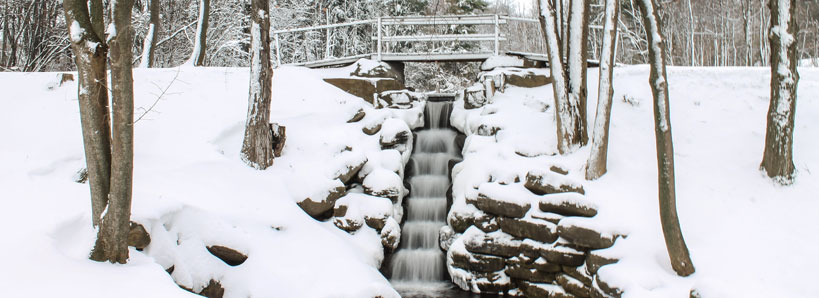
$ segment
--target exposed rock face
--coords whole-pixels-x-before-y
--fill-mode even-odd
[[[325,78],[324,81],[335,86],[344,91],[360,98],[376,106],[378,105],[376,101],[377,95],[385,91],[398,90],[405,89],[404,85],[398,80],[389,78],[360,78],[349,77],[345,78]]]
[[[592,249],[601,249],[608,248],[614,245],[616,237],[609,234],[604,234],[591,228],[579,226],[571,224],[565,224],[562,222],[557,228],[558,234],[563,238],[576,245]]]
[[[360,61],[355,63],[356,69],[349,75],[366,78],[389,78],[394,79],[403,83],[404,81],[403,64],[401,63],[392,64],[384,62],[368,61]],[[376,65],[368,65],[366,64],[379,63]]]
[[[231,266],[237,266],[242,264],[247,260],[248,256],[238,251],[225,246],[217,245],[209,246],[208,245],[207,250],[213,255],[226,263]]]
[[[532,219],[519,219],[500,217],[498,221],[502,231],[519,238],[527,238],[537,240],[546,243],[551,243],[556,241],[558,237],[555,224],[547,221]]]
[[[615,258],[609,257],[595,251],[591,251],[588,256],[586,262],[586,270],[589,275],[596,275],[600,267],[611,264],[617,263],[619,260]]]
[[[149,234],[144,227],[144,226],[138,223],[131,221],[130,224],[130,228],[127,240],[128,247],[129,246],[135,247],[137,250],[141,251],[151,243],[151,239]]]
[[[474,224],[474,218],[471,213],[464,213],[453,211],[448,215],[447,221],[450,227],[457,233],[463,233],[468,228]]]

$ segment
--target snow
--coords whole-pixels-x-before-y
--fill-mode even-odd
[[[586,193],[583,202],[596,205],[599,213],[592,219],[564,217],[560,223],[592,227],[609,235],[622,235],[613,247],[595,253],[620,258],[620,262],[600,268],[600,278],[625,290],[624,297],[686,297],[693,287],[706,297],[816,297],[819,292],[812,284],[819,261],[813,257],[819,238],[809,236],[819,232],[819,219],[814,215],[819,208],[819,178],[814,173],[819,166],[819,124],[819,100],[819,72],[813,68],[800,68],[801,79],[794,135],[794,162],[797,168],[797,177],[793,185],[785,187],[777,185],[758,170],[764,147],[766,118],[770,97],[770,68],[668,68],[670,107],[674,135],[677,205],[682,230],[697,272],[687,278],[678,277],[672,270],[660,225],[657,192],[657,173],[652,104],[635,105],[630,102],[652,103],[652,93],[647,81],[650,69],[647,65],[615,67],[613,102],[607,173],[598,180],[583,182]],[[464,202],[466,197],[474,197],[475,188],[488,181],[507,181],[509,176],[523,177],[531,169],[546,170],[557,161],[570,171],[566,179],[582,181],[589,147],[556,159],[551,86],[528,89],[511,86],[497,93],[489,105],[471,110],[462,109],[463,101],[456,101],[451,119],[453,126],[468,136],[463,151],[464,160],[453,168],[453,206],[450,215],[475,213],[475,207]],[[486,123],[503,126],[496,136],[475,135],[476,127]],[[589,72],[589,107],[596,107],[597,72]],[[453,276],[469,281],[464,272],[451,272]],[[532,200],[552,196],[531,196]],[[540,215],[531,210],[527,217]],[[453,241],[453,248],[464,237]],[[527,147],[533,152],[518,152]]]
[[[524,67],[524,60],[520,57],[505,55],[496,55],[490,57],[481,64],[481,70],[486,71],[492,70],[499,67]]]
[[[72,42],[77,43],[81,42],[83,34],[85,33],[78,22],[78,21],[74,20],[71,24],[70,29],[70,37]]]

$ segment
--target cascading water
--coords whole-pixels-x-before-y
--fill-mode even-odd
[[[448,173],[448,164],[451,159],[458,158],[454,142],[456,132],[448,128],[452,102],[430,102],[426,105],[425,116],[426,129],[418,132],[415,148],[411,158],[414,168],[414,176],[410,178],[411,192],[407,202],[406,221],[403,226],[400,247],[392,258],[391,269],[392,282],[399,290],[444,287],[450,284],[445,281],[445,256],[438,244],[439,229],[446,224],[446,215],[447,205],[446,192],[450,184]]]

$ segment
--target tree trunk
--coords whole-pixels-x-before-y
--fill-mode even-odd
[[[96,243],[90,258],[97,261],[106,261],[126,264],[128,257],[127,237],[128,239],[131,208],[133,165],[133,125],[134,115],[132,61],[132,39],[131,14],[134,0],[119,0],[112,3],[112,23],[109,27],[108,34],[108,41],[110,48],[111,78],[112,82],[111,86],[113,113],[112,121],[113,127],[111,174],[111,180],[108,206],[98,231]]]
[[[792,150],[793,146],[793,135],[799,75],[797,69],[798,58],[797,39],[798,26],[795,18],[796,0],[770,0],[771,24],[769,32],[771,51],[771,99],[767,119],[767,125],[765,146],[761,169],[778,184],[787,185],[792,183],[795,173]]]
[[[63,4],[65,9],[66,23],[77,25],[68,27],[72,48],[74,53],[78,71],[78,96],[84,147],[92,204],[92,220],[95,227],[100,224],[102,214],[108,203],[108,198],[110,178],[111,156],[110,148],[111,138],[111,130],[109,120],[109,111],[106,67],[108,48],[93,27],[87,2],[83,0],[65,0]]]
[[[619,13],[619,5],[617,0],[606,0],[604,28],[603,45],[600,60],[599,78],[598,101],[597,109],[592,140],[591,151],[586,172],[586,179],[593,180],[598,178],[607,172],[607,151],[609,135],[609,130],[613,91],[613,71],[615,63],[615,46],[617,34],[617,24]]]
[[[671,128],[669,101],[664,45],[659,14],[655,9],[654,0],[639,0],[646,29],[649,46],[650,74],[649,82],[651,86],[654,99],[655,132],[658,167],[658,176],[660,217],[663,232],[672,267],[679,276],[687,276],[693,274],[695,269],[689,255],[680,227],[676,209],[674,163],[674,157]]]
[[[145,68],[149,68],[153,67],[154,53],[160,28],[161,28],[160,11],[160,0],[149,0],[149,5],[150,21],[145,39],[143,43],[143,50],[140,67]]]
[[[568,38],[567,67],[568,71],[567,75],[568,81],[567,85],[569,101],[578,103],[579,107],[579,121],[576,122],[575,131],[579,136],[579,144],[582,146],[588,143],[587,122],[587,107],[586,103],[587,99],[587,63],[589,20],[589,0],[571,0],[569,13]]]
[[[695,66],[696,62],[695,55],[695,27],[694,20],[693,11],[691,3],[691,0],[687,0],[688,9],[689,17],[689,27],[690,51],[691,49],[690,58],[691,62],[690,63],[691,66]]]
[[[102,0],[89,0],[88,3],[90,11],[90,18],[92,27],[97,36],[101,39],[104,39],[105,35],[105,29],[104,6]]]
[[[189,62],[193,64],[193,66],[205,66],[205,61],[207,45],[207,35],[210,5],[210,0],[199,0],[199,13],[196,37],[195,37],[192,55]]]
[[[541,26],[546,42],[550,68],[552,73],[555,105],[555,110],[557,129],[558,149],[561,154],[571,153],[580,147],[581,141],[580,130],[578,129],[580,125],[580,110],[579,103],[572,100],[568,95],[568,85],[566,73],[562,61],[562,55],[559,43],[556,22],[555,11],[548,0],[540,0],[538,8],[540,12],[539,18]]]
[[[273,74],[270,63],[270,46],[269,29],[270,25],[269,14],[269,0],[253,0],[251,12],[251,69],[248,113],[241,155],[242,160],[252,167],[260,170],[265,169],[273,164],[274,156],[274,133],[269,119],[271,100],[271,80]]]

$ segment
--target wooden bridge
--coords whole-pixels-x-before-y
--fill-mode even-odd
[[[495,15],[452,15],[450,16],[422,16],[382,17],[375,19],[336,24],[278,30],[273,31],[276,65],[298,65],[310,67],[319,67],[350,64],[362,58],[384,61],[419,62],[458,61],[482,61],[494,55],[515,55],[538,61],[547,61],[540,31],[539,21],[535,19]],[[524,37],[525,44],[510,45],[507,38],[507,32],[532,35]],[[309,40],[294,38],[298,34],[310,35],[313,42],[309,44],[299,44],[299,40]],[[355,36],[366,36],[370,39],[365,38],[356,40]]]

